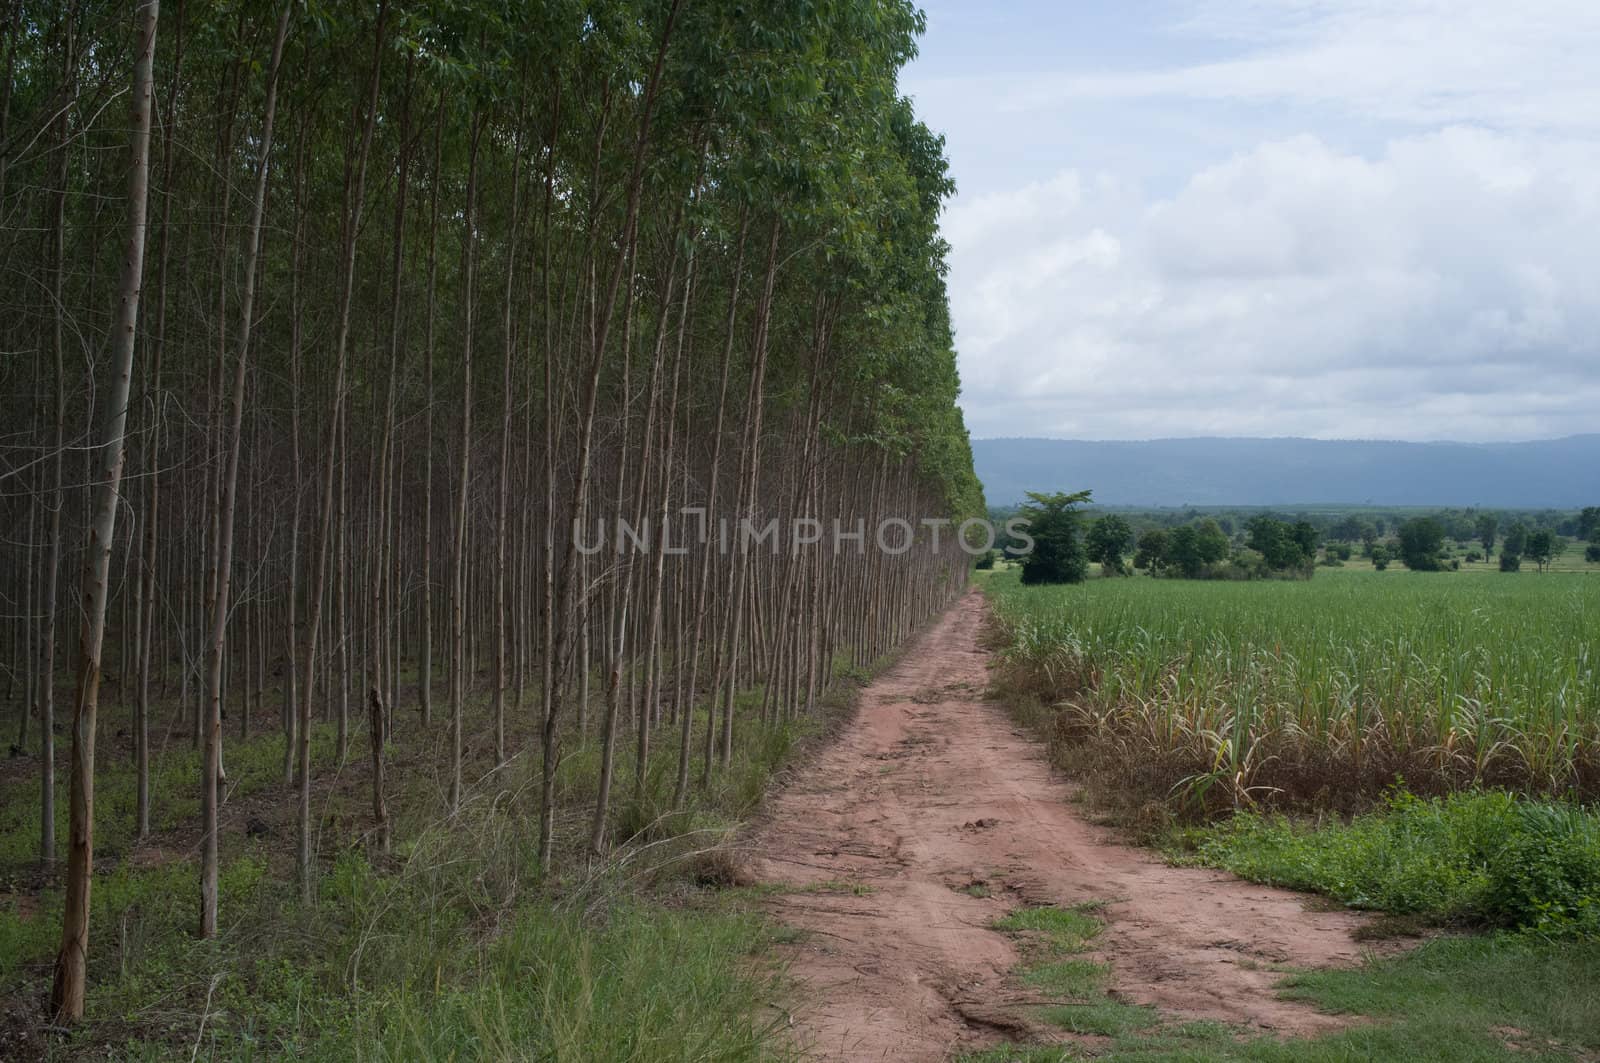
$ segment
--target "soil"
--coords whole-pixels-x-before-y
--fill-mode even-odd
[[[772,886],[771,913],[799,933],[784,955],[801,989],[792,1020],[799,1044],[815,1058],[846,1060],[938,1060],[991,1043],[1051,1038],[1030,1015],[1039,1001],[1015,981],[1016,941],[991,925],[1018,906],[1105,901],[1094,957],[1112,966],[1112,993],[1118,1000],[1156,1006],[1164,1016],[1211,1019],[1284,1035],[1319,1033],[1350,1021],[1276,996],[1283,969],[1355,965],[1372,949],[1352,936],[1368,919],[1353,912],[1317,909],[1306,895],[1250,884],[1221,872],[1169,866],[1151,852],[1124,844],[1073,807],[1071,786],[1050,769],[1040,744],[1009,721],[1000,705],[985,700],[987,657],[978,644],[985,614],[981,594],[972,590],[915,642],[897,664],[863,691],[856,722],[769,801],[749,840],[748,879]]]

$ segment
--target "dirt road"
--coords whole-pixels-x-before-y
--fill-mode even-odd
[[[977,646],[984,605],[975,590],[926,632],[897,665],[864,691],[858,720],[772,801],[754,834],[748,870],[756,881],[796,887],[773,895],[775,917],[805,932],[786,955],[803,995],[794,1019],[801,1042],[820,1060],[941,1060],[969,1047],[1028,1036],[1028,996],[1007,976],[1018,959],[1011,938],[989,928],[994,919],[1021,905],[1106,901],[1097,956],[1112,965],[1115,995],[1175,1015],[1216,1019],[1292,1034],[1335,1026],[1334,1018],[1275,997],[1276,966],[1308,967],[1355,963],[1363,950],[1350,936],[1362,918],[1351,913],[1310,911],[1302,895],[1253,885],[1220,873],[1172,867],[1088,824],[1069,802],[1068,786],[1050,771],[1039,744],[1015,728],[999,706],[983,701],[987,655]]]

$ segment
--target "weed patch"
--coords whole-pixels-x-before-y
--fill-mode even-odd
[[[1299,826],[1284,818],[1242,814],[1216,826],[1192,831],[1186,836],[1194,859],[1256,881],[1321,893],[1353,907],[1424,916],[1435,922],[1503,926],[1550,936],[1600,936],[1600,814],[1578,807],[1529,801],[1499,792],[1470,792],[1429,799],[1399,793],[1374,812],[1317,827]]]

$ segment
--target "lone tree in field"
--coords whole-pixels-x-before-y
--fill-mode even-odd
[[[1401,559],[1408,569],[1416,571],[1439,571],[1442,567],[1438,556],[1443,544],[1444,528],[1435,518],[1427,517],[1409,519],[1400,526],[1398,534],[1398,548]]]
[[[1487,559],[1492,554],[1498,530],[1499,520],[1495,514],[1481,514],[1476,521],[1476,530],[1477,536],[1484,549],[1484,555]]]
[[[1527,535],[1525,556],[1536,564],[1539,572],[1544,572],[1555,558],[1559,557],[1565,547],[1565,542],[1548,529],[1539,529]]]
[[[1132,546],[1134,539],[1132,528],[1124,518],[1113,514],[1102,517],[1093,524],[1087,535],[1088,559],[1100,563],[1103,575],[1112,576],[1125,574],[1124,557]]]
[[[1091,492],[1087,490],[1069,494],[1061,493],[1045,494],[1028,492],[1029,502],[1020,510],[1028,521],[1028,534],[1035,540],[1032,552],[1023,557],[1021,579],[1024,584],[1056,584],[1081,582],[1086,578],[1088,557],[1079,533],[1080,515],[1076,507],[1089,501]]]

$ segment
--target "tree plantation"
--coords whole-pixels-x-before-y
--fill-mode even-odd
[[[1566,270],[1596,219],[1569,202],[1582,149],[1512,144],[1510,116],[1539,113],[1464,35],[1479,23],[1409,0],[1332,18],[1332,4],[932,5],[896,0],[0,0],[0,1042],[0,1060],[549,1061],[553,1063],[1588,1060],[1600,1053],[1600,520],[1591,436],[1495,443],[1579,426],[1596,362]],[[1419,57],[1399,84],[1372,62],[1357,101],[1335,75],[1372,25]],[[1522,52],[1553,26],[1580,52],[1600,21],[1507,8],[1492,20]],[[1352,441],[1363,430],[1427,439],[1457,425],[1474,443]],[[983,428],[1111,438],[970,440]],[[1400,107],[1358,136],[1361,107]],[[1493,93],[1457,83],[1481,61]]]
[[[846,674],[865,670],[961,592],[970,559],[920,534],[900,553],[870,549],[871,529],[886,518],[962,518],[984,512],[960,412],[937,215],[951,189],[941,145],[896,89],[922,17],[900,0],[766,6],[707,0],[316,4],[5,0],[0,91],[0,506],[7,742],[4,874],[45,891],[45,916],[61,913],[49,1021],[63,1027],[83,1017],[118,929],[92,919],[99,880],[145,857],[188,894],[184,933],[209,938],[228,922],[228,854],[251,832],[292,838],[293,860],[266,866],[312,904],[342,850],[409,853],[421,826],[460,814],[484,773],[501,773],[509,817],[530,840],[524,880],[556,884],[688,807],[736,767],[745,737],[813,716]],[[836,519],[866,526],[868,549],[742,534]],[[365,807],[329,821],[329,787],[359,777]],[[432,786],[391,815],[399,770]]]

